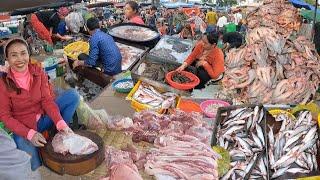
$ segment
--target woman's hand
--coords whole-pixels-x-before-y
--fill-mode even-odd
[[[79,60],[75,60],[73,64],[73,69],[77,68],[76,67],[84,65],[84,61]]]
[[[37,147],[45,147],[43,146],[47,143],[46,140],[41,133],[36,132],[32,138],[31,141],[32,144]]]
[[[201,60],[197,62],[196,65],[197,68],[205,65],[207,62],[203,60]]]
[[[63,129],[60,131],[67,133],[74,133],[71,128],[69,128],[68,126]]]
[[[184,62],[179,68],[178,67],[176,71],[180,72],[184,70],[187,66],[187,63]]]

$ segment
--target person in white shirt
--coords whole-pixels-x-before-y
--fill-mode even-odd
[[[241,10],[237,11],[234,15],[234,17],[233,20],[234,18],[234,22],[237,26],[239,23],[242,19],[242,17]]]
[[[223,14],[222,15],[218,20],[217,25],[219,28],[220,29],[221,29],[226,25],[228,24],[228,20],[226,16]]]

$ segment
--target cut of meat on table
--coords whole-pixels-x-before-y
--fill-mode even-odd
[[[107,165],[107,169],[109,176],[110,177],[103,178],[100,180],[142,180],[142,178],[139,173],[138,170],[137,166],[133,163],[133,161],[131,157],[131,153],[125,151],[119,150],[111,146],[106,146],[105,149],[105,160]],[[129,147],[132,149],[133,151],[133,147]]]
[[[198,138],[204,143],[209,145],[212,133],[211,129],[206,122],[202,120],[202,116],[198,113],[189,113],[182,111],[177,110],[171,115],[160,115],[152,111],[146,111],[140,112],[135,114],[133,118],[133,126],[130,130],[133,134],[132,138],[133,142],[137,142],[144,141],[151,143],[153,143],[159,135],[165,135],[173,133],[179,133],[182,135],[187,134]]]
[[[167,135],[158,137],[155,142],[156,142],[155,146],[157,147],[150,150],[147,156],[147,162],[145,165],[145,171],[147,174],[155,176],[159,180],[170,179],[199,180],[203,179],[208,180],[213,180],[218,179],[217,160],[220,156],[211,149],[210,146],[203,143],[198,139],[192,136],[175,134],[170,134],[172,135]]]
[[[60,132],[53,137],[52,144],[54,151],[54,152],[59,153],[66,155],[68,153],[75,155],[83,155],[90,154],[98,150],[98,146],[91,140],[88,138],[79,135],[74,133]]]

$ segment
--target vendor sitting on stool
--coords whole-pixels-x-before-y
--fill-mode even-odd
[[[224,68],[224,55],[221,49],[217,48],[218,34],[213,32],[210,32],[203,35],[202,39],[197,43],[193,51],[181,66],[176,71],[182,71],[191,65],[196,66],[197,70],[195,73],[200,79],[200,84],[195,89],[200,89],[204,88],[206,83],[211,80],[218,81],[223,78]]]
[[[34,172],[41,165],[41,161],[37,147],[42,147],[46,144],[46,140],[41,133],[54,127],[54,124],[58,131],[73,132],[68,126],[72,119],[80,100],[79,95],[74,89],[67,90],[55,99],[50,87],[47,75],[40,66],[30,64],[30,58],[28,50],[28,43],[24,40],[19,38],[15,38],[8,41],[4,49],[4,54],[9,66],[6,74],[4,74],[0,80],[0,97],[1,101],[0,106],[0,119],[10,131],[14,133],[13,138],[17,146],[17,148],[28,153],[31,157],[31,168]]]
[[[73,67],[75,68],[79,66],[84,66],[84,65],[88,66],[97,67],[101,63],[103,67],[103,72],[108,75],[111,76],[115,75],[121,72],[121,65],[122,57],[119,49],[111,36],[103,32],[99,28],[99,20],[95,18],[90,18],[87,22],[87,27],[91,36],[89,43],[90,47],[89,56],[84,54],[80,54],[78,58],[80,60],[74,62]]]

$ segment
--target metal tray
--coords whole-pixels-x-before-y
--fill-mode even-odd
[[[241,108],[245,108],[245,107],[249,108],[253,108],[257,106],[264,109],[264,114],[266,115],[266,109],[264,108],[262,104],[257,105],[253,105],[249,104],[247,105],[240,105],[224,107],[220,107],[217,112],[216,119],[215,123],[213,127],[213,131],[211,145],[214,146],[217,144],[217,139],[216,134],[217,136],[217,129],[221,122],[224,118],[228,117],[231,111],[234,110]],[[265,142],[267,142],[266,125],[266,118],[267,117],[265,116],[261,123],[261,127],[264,133],[264,138]],[[263,151],[259,156],[257,159],[259,159],[262,155],[266,156],[267,160],[267,162],[269,162],[267,154],[268,150],[266,146]],[[253,166],[250,170],[248,174],[243,178],[248,180],[251,173],[251,171],[255,168],[257,161],[255,161]],[[269,166],[267,166],[267,179],[269,179]]]
[[[194,41],[181,39],[176,37],[168,36],[164,36],[152,50],[150,50],[150,55],[149,53],[150,59],[152,59],[154,61],[163,62],[172,64],[176,64],[178,65],[182,64],[192,51],[194,46]],[[171,53],[167,53],[168,56],[173,56],[171,57],[176,59],[175,60],[171,60],[155,53],[162,49],[167,49],[172,51]],[[186,51],[182,52],[180,52],[174,51],[174,45],[178,43],[182,44],[186,47]]]
[[[113,26],[108,29],[108,33],[117,41],[118,40],[122,40],[130,43],[134,43],[142,45],[148,47],[154,47],[157,42],[158,42],[160,38],[160,34],[154,30],[149,27],[148,26],[131,23],[122,23]],[[128,26],[143,27],[148,29],[157,33],[158,34],[154,37],[147,40],[137,40],[127,39],[122,36],[118,35],[119,34],[114,33],[114,29],[118,28],[116,27],[120,27],[122,26]]]

